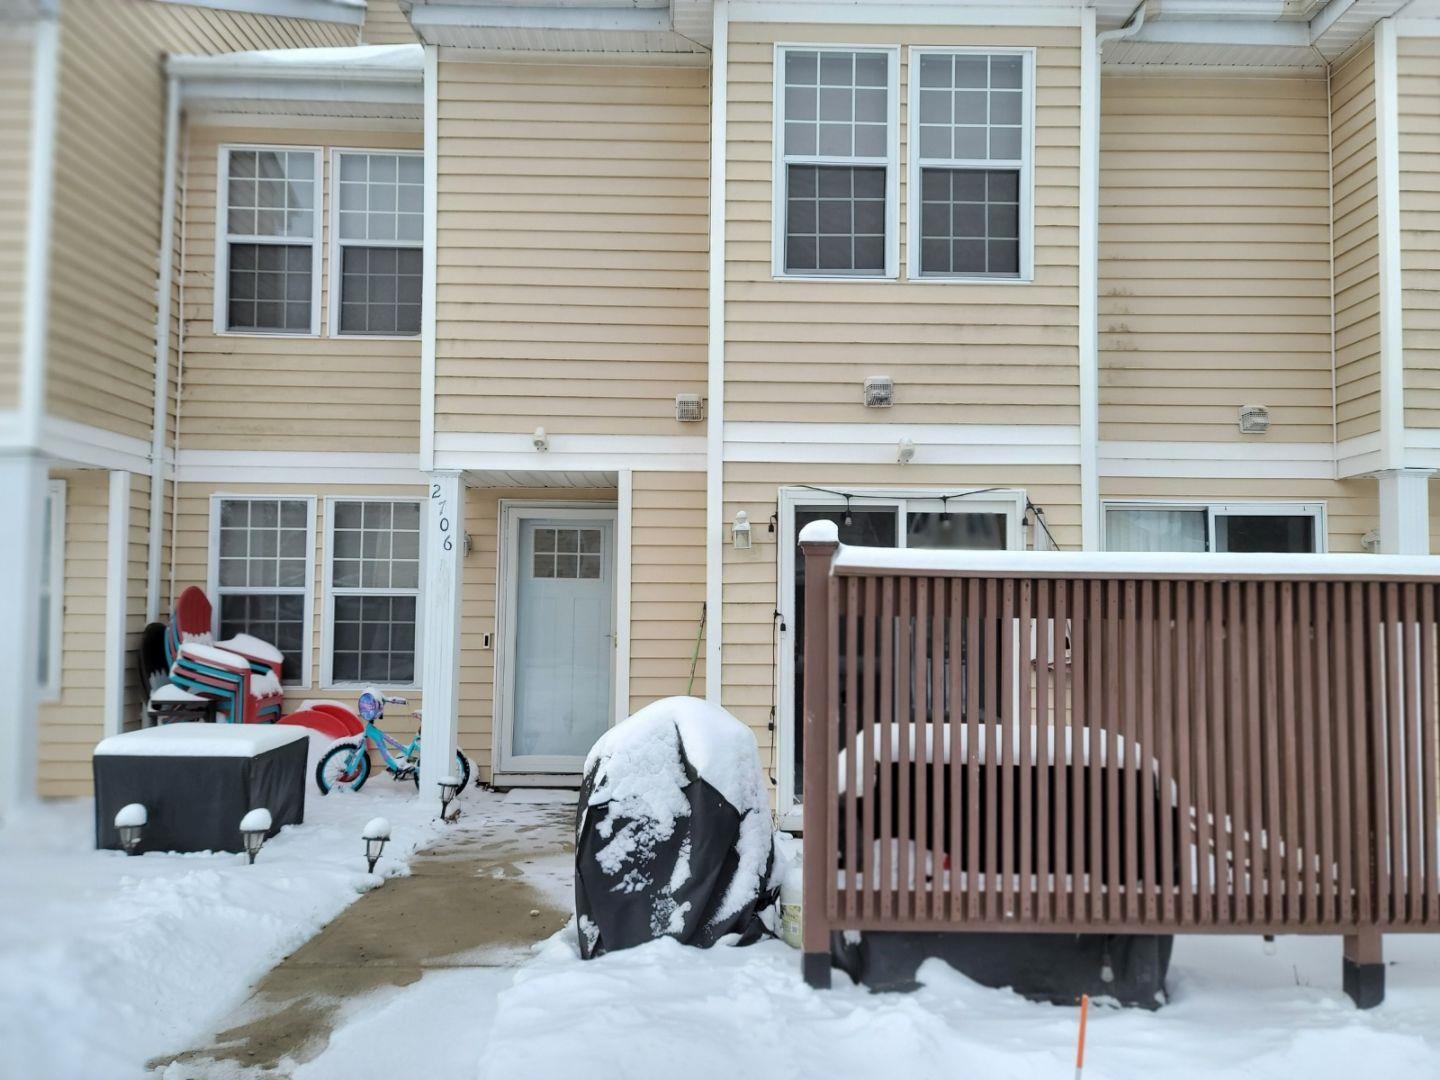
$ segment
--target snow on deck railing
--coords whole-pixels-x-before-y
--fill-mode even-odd
[[[903,549],[839,545],[838,530],[833,522],[819,521],[807,524],[798,537],[801,544],[838,544],[832,570],[842,574],[897,574],[1015,576],[1086,576],[1116,578],[1217,578],[1264,577],[1299,579],[1440,579],[1440,556],[1403,556],[1368,554],[1275,554],[953,550],[949,549]]]

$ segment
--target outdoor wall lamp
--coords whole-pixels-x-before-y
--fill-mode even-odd
[[[121,844],[127,855],[131,856],[138,855],[143,831],[148,822],[148,814],[145,806],[138,803],[124,805],[115,815],[114,822]]]
[[[250,810],[241,820],[240,827],[249,864],[253,864],[267,837],[272,825],[272,818],[268,809],[262,807]]]
[[[373,873],[376,863],[381,856],[386,843],[390,838],[390,825],[387,819],[377,816],[366,824],[363,831],[369,872]]]
[[[449,813],[449,806],[456,798],[461,782],[459,778],[453,775],[447,775],[438,781],[442,803],[441,821],[451,822],[458,818],[459,810],[458,806],[453,818]]]
[[[752,547],[752,534],[747,512],[743,510],[736,513],[732,528],[731,538],[733,547],[737,550],[746,550]]]

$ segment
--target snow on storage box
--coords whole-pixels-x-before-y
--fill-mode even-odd
[[[303,823],[308,736],[303,728],[195,723],[178,723],[107,737],[95,749],[93,759],[97,848],[120,848],[114,815],[128,803],[145,805],[149,820],[141,838],[140,851],[243,851],[240,822],[248,811],[262,807],[270,810],[272,837],[283,825]]]
[[[576,838],[576,906],[582,956],[590,957],[665,936],[707,947],[726,934],[759,935],[757,912],[774,899],[767,889],[773,846],[770,803],[754,737],[746,726],[720,707],[693,698],[677,697],[654,702],[600,737],[586,760]]]

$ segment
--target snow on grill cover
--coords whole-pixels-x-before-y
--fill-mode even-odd
[[[728,934],[739,934],[742,942],[756,940],[764,932],[758,913],[775,901],[769,883],[773,852],[773,829],[769,798],[755,740],[748,727],[720,707],[695,698],[673,697],[652,703],[601,736],[587,758],[576,823],[576,907],[581,953],[586,959],[665,936],[706,948]]]

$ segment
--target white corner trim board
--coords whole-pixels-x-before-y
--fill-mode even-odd
[[[53,212],[53,187],[58,99],[59,35],[58,15],[49,13],[36,21],[32,49],[33,61],[31,95],[29,168],[26,194],[25,273],[22,300],[19,402],[21,443],[32,447],[40,440],[46,397],[45,368],[49,313],[50,255]]]
[[[437,336],[438,202],[438,47],[426,44],[424,54],[424,93],[423,138],[425,199],[424,206],[422,262],[420,467],[426,471],[434,469]]]
[[[1379,286],[1380,415],[1381,459],[1385,469],[1402,468],[1406,443],[1404,404],[1403,305],[1401,258],[1399,113],[1397,42],[1394,21],[1385,19],[1376,24],[1374,43],[1375,135],[1378,180],[1377,191]]]
[[[706,700],[721,703],[722,667],[725,422],[725,304],[728,120],[728,44],[730,0],[715,0],[713,14],[710,170],[709,305],[708,332],[708,412],[705,460],[706,480],[706,585],[705,686]]]
[[[172,75],[166,81],[161,210],[161,233],[157,256],[157,293],[154,350],[154,378],[152,396],[151,488],[148,527],[145,616],[147,624],[158,620],[159,610],[166,446],[169,397],[169,357],[171,334],[171,296],[175,258],[174,235],[180,107],[178,79]]]
[[[1098,447],[1099,433],[1098,280],[1099,153],[1101,100],[1100,45],[1096,38],[1095,13],[1091,7],[1082,12],[1081,43],[1079,219],[1078,374],[1081,529],[1082,547],[1088,551],[1101,547],[1101,530]]]
[[[631,657],[631,599],[633,556],[632,547],[633,519],[633,474],[631,469],[620,469],[618,475],[615,550],[615,625],[614,702],[612,724],[620,722],[630,715],[629,696]]]

